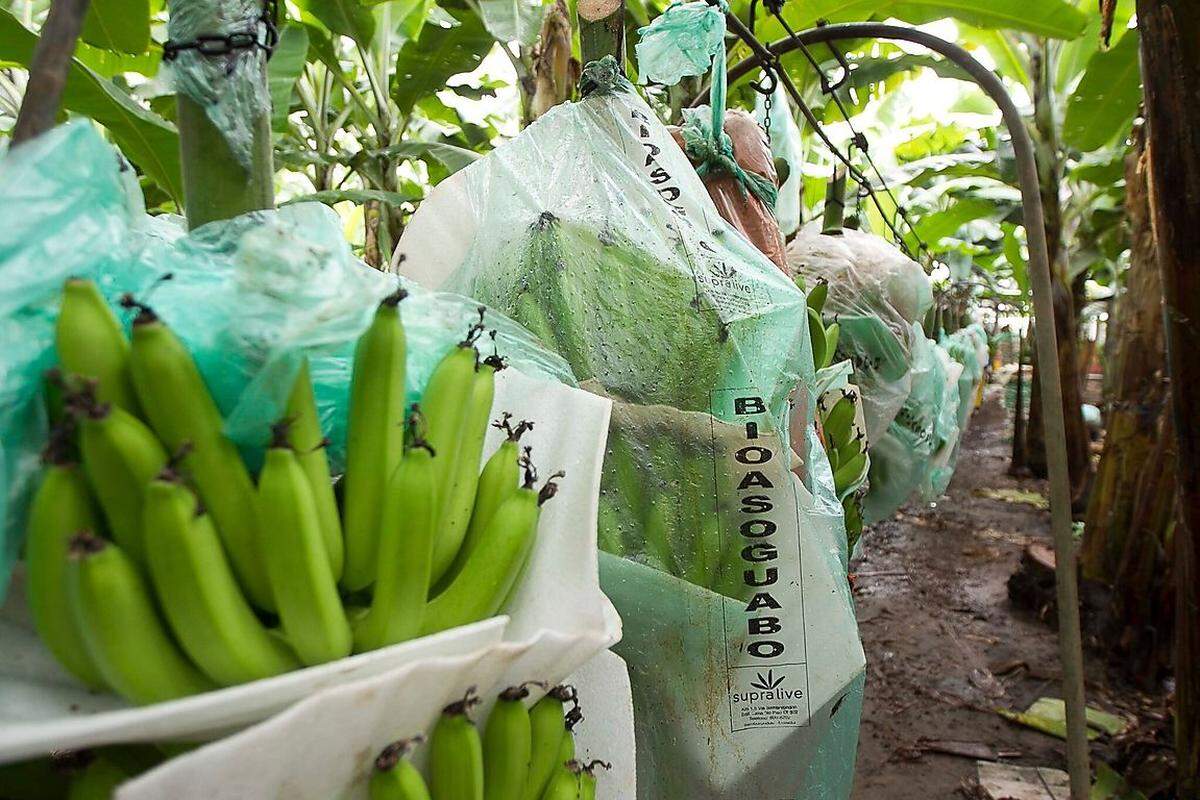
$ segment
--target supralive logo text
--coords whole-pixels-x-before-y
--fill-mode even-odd
[[[735,452],[734,459],[745,468],[738,481],[740,529],[743,545],[740,554],[745,566],[743,573],[744,584],[755,591],[745,609],[748,636],[747,653],[759,659],[774,659],[784,654],[786,648],[782,641],[781,604],[774,594],[773,587],[779,582],[779,569],[774,564],[780,557],[773,537],[777,529],[776,523],[764,516],[773,510],[774,502],[769,492],[776,488],[767,474],[778,453],[762,443],[770,443],[770,439],[760,438],[758,422],[748,419],[743,426],[746,444]],[[761,398],[753,396],[734,398],[734,414],[740,416],[765,415],[768,409]],[[753,693],[757,699],[772,699],[774,692]]]

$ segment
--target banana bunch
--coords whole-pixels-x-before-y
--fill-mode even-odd
[[[47,757],[0,765],[0,796],[8,800],[110,800],[119,785],[160,764],[167,756],[170,746],[140,745],[115,745],[94,749],[56,752]]]
[[[826,326],[823,319],[822,313],[828,294],[828,283],[820,279],[807,295],[807,304],[808,326],[813,355],[814,369],[819,370],[830,366],[835,356],[840,334],[840,324],[835,321]]]
[[[818,400],[818,411],[821,421],[821,439],[832,470],[835,491],[843,506],[849,548],[852,550],[861,534],[863,526],[860,490],[866,479],[869,467],[865,433],[857,422],[859,398],[857,390],[850,388],[828,392]]]
[[[573,687],[557,685],[531,706],[526,705],[531,686],[545,686],[535,682],[507,688],[498,696],[481,734],[471,718],[471,709],[480,702],[472,687],[463,698],[444,708],[428,740],[427,780],[407,756],[426,739],[420,735],[388,744],[376,759],[369,785],[370,800],[595,800],[597,789],[596,767],[611,768],[606,762],[595,761],[585,764],[577,759],[573,729],[583,719]]]
[[[55,337],[60,364],[53,382],[63,409],[44,455],[45,470],[31,506],[25,548],[28,600],[36,631],[58,661],[90,689],[110,689],[138,704],[152,703],[264,678],[495,616],[516,589],[535,543],[541,506],[556,494],[558,472],[537,488],[537,472],[518,440],[533,423],[511,424],[508,413],[495,423],[508,437],[479,471],[501,357],[480,358],[475,343],[483,331],[483,316],[437,366],[418,405],[405,412],[405,336],[399,310],[403,289],[384,300],[354,350],[343,501],[338,508],[307,362],[290,388],[285,416],[273,425],[261,472],[254,477],[223,430],[222,416],[184,343],[146,305],[126,296],[122,305],[137,311],[130,340],[94,284],[72,279],[65,288]]]

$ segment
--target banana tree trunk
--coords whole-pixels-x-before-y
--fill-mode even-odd
[[[225,136],[213,123],[205,109],[183,91],[177,91],[177,126],[179,133],[185,210],[190,229],[212,221],[231,218],[250,211],[274,208],[274,173],[269,102],[262,108],[247,110],[252,139],[247,165],[235,155]],[[186,27],[189,33],[216,35],[228,32],[231,21],[238,18],[242,6],[227,0],[174,0],[168,5],[173,18],[178,15],[187,19]],[[186,53],[180,55],[180,59],[221,59],[229,80],[240,80],[240,73],[234,73],[232,66],[240,60],[257,59],[261,67],[251,79],[266,85],[266,61],[256,49],[241,49],[226,55],[208,56]]]
[[[1200,342],[1200,58],[1200,19],[1195,0],[1137,0],[1137,11],[1151,160],[1151,205],[1164,301],[1165,338],[1178,463],[1177,484],[1180,512],[1173,538],[1176,587],[1175,677],[1176,681],[1175,735],[1178,770],[1177,797],[1200,797],[1200,358],[1196,358]]]

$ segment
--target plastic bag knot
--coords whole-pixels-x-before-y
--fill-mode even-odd
[[[743,169],[736,161],[731,138],[723,130],[714,136],[706,108],[685,110],[685,123],[681,129],[686,154],[695,166],[697,174],[701,177],[711,174],[726,173],[736,180],[743,197],[749,192],[770,209],[774,208],[778,195],[778,190],[774,183],[761,175]]]
[[[594,95],[605,95],[620,91],[633,92],[633,87],[623,73],[614,56],[607,55],[602,58],[588,63],[583,68],[579,85],[581,97],[585,98]]]

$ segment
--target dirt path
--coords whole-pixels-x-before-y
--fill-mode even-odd
[[[991,386],[987,401],[974,415],[948,495],[934,507],[914,502],[867,534],[864,558],[854,564],[859,622],[869,665],[854,799],[859,800],[929,800],[958,797],[960,787],[976,775],[974,759],[928,751],[931,742],[954,748],[967,744],[1009,752],[1012,763],[1066,768],[1060,741],[1013,725],[988,710],[997,706],[1022,709],[1039,696],[1057,694],[1058,666],[1054,631],[1009,604],[1006,584],[1027,544],[1035,539],[1049,543],[1049,512],[1029,505],[979,496],[980,490],[1001,489],[1044,492],[1043,482],[1008,478],[1010,435],[1008,414],[999,403],[999,389]]]

